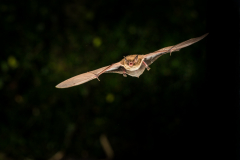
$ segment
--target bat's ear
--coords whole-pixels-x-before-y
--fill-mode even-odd
[[[138,60],[138,54],[134,59],[135,64]]]
[[[124,55],[125,63],[127,63],[128,62],[125,56]]]

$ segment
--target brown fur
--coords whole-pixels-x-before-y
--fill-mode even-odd
[[[143,55],[138,55],[138,59],[137,62],[134,63],[134,60],[135,59],[137,55],[128,55],[127,57],[126,55],[126,60],[129,62],[133,62],[134,64],[132,65],[134,66],[129,66],[126,62],[124,57],[121,61],[122,66],[123,65],[126,70],[134,71],[135,70],[139,69],[142,63],[143,57]]]

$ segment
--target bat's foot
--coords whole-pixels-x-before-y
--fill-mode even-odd
[[[126,70],[125,68],[122,68],[123,72],[123,76],[126,77],[127,77]]]
[[[101,80],[97,77],[99,77],[98,74],[95,74],[93,73],[98,80],[99,81]]]
[[[148,71],[150,70],[150,67],[143,61],[144,64]]]

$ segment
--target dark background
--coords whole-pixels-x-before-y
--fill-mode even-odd
[[[228,120],[233,116],[231,111],[237,113],[237,91],[238,49],[235,48],[240,44],[236,40],[239,33],[238,28],[238,18],[233,23],[221,13],[216,5],[210,5],[202,0],[173,0],[167,1],[147,0],[117,1],[107,0],[103,1],[93,0],[70,1],[64,0],[31,0],[27,1],[6,1],[0,3],[0,24],[1,48],[0,71],[1,116],[0,127],[0,159],[69,159],[101,159],[112,158],[105,154],[100,138],[103,134],[107,137],[114,154],[113,159],[138,158],[143,157],[176,158],[195,159],[195,157],[214,157],[223,151],[221,145],[237,134],[230,134],[229,139],[222,135],[226,130],[230,131]],[[167,54],[158,59],[139,79],[130,76],[126,78],[118,74],[104,74],[100,76],[100,81],[94,80],[79,86],[67,89],[56,89],[56,85],[66,79],[81,73],[96,69],[119,61],[125,56],[131,54],[145,54],[204,34],[210,33],[206,38],[197,43],[171,55]],[[230,7],[236,8],[236,3],[231,3]],[[230,29],[222,27],[222,25],[230,26]],[[221,22],[221,27],[217,26],[217,22]],[[222,7],[229,7],[222,3]]]

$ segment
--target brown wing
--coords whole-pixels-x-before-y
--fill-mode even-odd
[[[109,71],[114,72],[115,70],[117,71],[121,67],[121,63],[119,61],[118,63],[112,64],[113,65],[103,67],[95,70],[78,75],[64,81],[60,83],[55,87],[58,88],[66,88],[82,84],[91,80],[97,78],[97,74],[99,76],[101,74]]]
[[[195,43],[201,40],[209,34],[207,33],[199,37],[190,39],[186,41],[180,43],[176,45],[163,48],[154,52],[147,54],[143,57],[145,58],[144,61],[149,65],[153,63],[153,62],[161,56],[167,53],[169,53],[173,52],[178,51],[182,48],[186,47]]]

